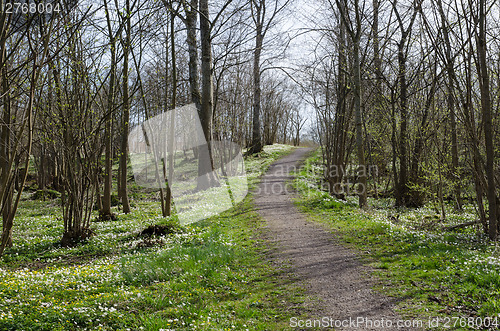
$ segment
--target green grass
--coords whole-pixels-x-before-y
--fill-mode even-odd
[[[447,209],[447,221],[437,221],[433,205],[414,210],[392,208],[393,202],[389,200],[369,200],[371,207],[367,212],[357,208],[357,197],[349,196],[346,201],[338,200],[317,189],[319,155],[316,154],[309,159],[305,166],[296,176],[295,183],[301,194],[296,203],[313,220],[324,224],[335,233],[343,242],[359,251],[365,262],[371,264],[380,281],[376,288],[385,294],[399,298],[400,302],[399,306],[401,314],[408,318],[421,318],[425,320],[430,316],[438,316],[442,319],[457,317],[463,318],[490,317],[497,318],[500,324],[500,249],[473,228],[452,232],[442,230],[445,226],[474,219],[469,205],[464,213],[455,213],[450,205]],[[451,329],[471,329],[458,324]]]
[[[277,330],[288,329],[290,316],[303,316],[306,312],[302,306],[304,301],[310,300],[284,271],[274,268],[269,259],[269,249],[261,238],[261,219],[252,210],[252,199],[250,195],[236,207],[212,218],[185,226],[176,226],[177,231],[169,236],[149,239],[140,238],[136,235],[150,224],[175,223],[175,219],[162,219],[158,202],[136,188],[142,198],[133,201],[135,206],[130,214],[124,215],[115,207],[114,211],[118,216],[118,221],[91,223],[96,236],[72,248],[64,248],[59,245],[63,229],[57,200],[49,201],[24,200],[15,219],[14,246],[8,249],[0,262],[0,330],[155,330],[164,329],[187,330]],[[250,184],[255,185],[259,176],[273,160],[290,151],[290,147],[274,146],[257,157],[251,157],[246,161]]]

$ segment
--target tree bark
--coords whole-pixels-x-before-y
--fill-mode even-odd
[[[123,74],[123,83],[122,87],[123,91],[123,104],[122,135],[121,144],[120,167],[121,177],[120,175],[121,185],[120,184],[123,212],[126,214],[130,213],[130,207],[127,190],[127,178],[128,143],[130,108],[128,79],[129,64],[128,66],[131,41],[131,15],[130,0],[126,0],[126,15],[124,25],[125,23],[125,40],[123,46],[124,51]]]
[[[0,161],[1,169],[0,183],[2,184],[0,187],[0,208],[2,208],[2,227],[3,231],[9,227],[13,195],[13,185],[8,185],[9,179],[11,173],[11,159],[14,155],[11,155],[11,134],[10,130],[11,126],[11,103],[8,80],[7,73],[7,66],[4,66],[1,70],[2,93],[3,97],[3,124],[0,131]],[[5,246],[9,248],[12,244],[12,239],[11,232],[9,232],[5,235],[7,236]],[[1,47],[3,55],[5,52],[5,48]],[[0,58],[4,58],[2,55]]]
[[[111,21],[107,7],[107,1],[104,1],[105,11],[107,22],[109,38],[110,38],[110,47],[111,54],[109,87],[107,99],[107,113],[105,119],[105,132],[104,136],[105,144],[105,162],[104,185],[101,214],[103,218],[111,217],[111,202],[112,180],[112,114],[114,110],[115,83],[116,79],[116,39],[112,32]]]
[[[170,126],[168,150],[168,176],[167,187],[164,216],[170,216],[172,207],[172,196],[170,182],[173,178],[174,156],[175,122],[173,111],[170,116]],[[171,108],[175,110],[177,103],[177,72],[175,40],[175,14],[172,10],[170,18],[170,39],[171,45],[170,49],[171,53],[172,71],[172,87]],[[168,77],[168,73],[166,73],[166,77]],[[168,50],[166,53],[168,54]]]
[[[348,24],[348,16],[346,4],[340,0],[336,0],[342,19],[351,38],[353,49],[352,55],[353,59],[353,71],[354,93],[354,107],[355,117],[356,139],[356,143],[358,163],[358,186],[357,190],[359,201],[359,208],[367,208],[367,172],[364,152],[362,124],[361,95],[362,97],[361,86],[361,75],[360,52],[361,26],[361,15],[359,5],[359,0],[354,0],[354,6],[355,26]]]
[[[338,77],[337,90],[337,97],[336,106],[333,123],[333,143],[330,143],[328,147],[331,151],[332,155],[330,165],[326,167],[330,172],[329,186],[330,193],[339,198],[345,198],[345,192],[341,185],[344,178],[343,174],[346,167],[346,163],[345,159],[347,136],[349,123],[347,113],[347,102],[348,92],[346,79],[347,63],[346,31],[345,22],[341,19],[339,30],[339,34],[338,45],[339,43],[337,73]],[[327,83],[326,91],[327,105],[331,104],[330,103],[329,87]]]
[[[399,154],[398,156],[400,165],[399,174],[398,187],[396,195],[396,206],[406,206],[407,202],[408,182],[408,178],[407,171],[408,173],[407,158],[407,127],[408,115],[407,104],[408,100],[407,95],[406,70],[406,57],[404,51],[406,44],[406,34],[404,33],[398,45],[398,75],[400,91],[400,114],[401,118],[400,122],[399,139]]]
[[[421,0],[415,0],[412,8],[413,12],[407,27],[405,29],[403,21],[396,6],[396,2],[393,2],[393,8],[398,21],[401,37],[398,43],[398,77],[400,92],[399,101],[400,117],[399,140],[399,151],[398,155],[399,161],[399,178],[396,188],[396,207],[405,206],[409,203],[408,194],[408,164],[407,160],[408,152],[408,131],[407,127],[408,123],[408,88],[406,72],[407,72],[407,42],[412,30],[413,25],[420,8]]]
[[[28,174],[30,157],[33,143],[33,113],[35,93],[42,68],[40,64],[45,62],[53,25],[52,22],[39,38],[41,45],[30,49],[34,52],[27,55],[27,59],[22,66],[27,66],[29,74],[26,81],[28,82],[27,101],[24,112],[24,118],[20,119],[21,124],[19,130],[13,130],[14,121],[12,117],[16,115],[16,111],[12,112],[11,88],[8,83],[8,70],[6,49],[6,41],[10,36],[6,13],[0,13],[0,85],[3,93],[3,105],[5,124],[0,132],[0,159],[4,161],[0,166],[1,173],[0,178],[0,212],[2,216],[2,229],[0,247],[0,257],[4,253],[4,249],[12,244],[12,236],[13,220],[19,205]],[[17,169],[13,171],[14,160],[21,148],[20,144],[25,141],[24,150],[25,157],[24,168],[20,176],[21,170]],[[17,192],[14,200],[13,184],[17,185]],[[34,42],[30,35],[26,35],[30,44]],[[22,153],[17,159],[16,163],[21,161]]]
[[[367,172],[364,151],[362,125],[361,94],[361,90],[360,57],[359,52],[361,29],[361,22],[358,21],[357,33],[353,34],[353,38],[354,84],[355,121],[356,129],[356,139],[358,163],[358,185],[359,207],[362,208],[367,208]],[[356,4],[359,2],[356,0]]]
[[[198,0],[191,0],[189,5],[184,2],[184,9],[186,13],[186,16],[184,20],[187,32],[187,37],[186,41],[188,45],[189,61],[188,65],[190,89],[191,95],[191,100],[199,111],[201,108],[201,96],[199,86],[199,73],[197,40],[196,33]]]
[[[491,102],[489,76],[486,56],[487,52],[486,37],[486,0],[480,0],[479,17],[479,33],[476,40],[477,46],[479,64],[480,88],[483,123],[486,151],[486,168],[485,168],[487,180],[487,192],[489,211],[489,236],[491,240],[496,240],[497,236],[497,218],[498,211],[495,187],[495,180],[493,134],[492,123]]]
[[[253,57],[253,101],[252,108],[253,112],[252,119],[252,142],[249,150],[249,154],[255,154],[262,151],[261,122],[260,118],[261,108],[261,70],[260,65],[263,42],[264,37],[263,32],[263,10],[265,5],[263,1],[258,1],[260,2],[255,4],[255,13],[256,17],[254,19],[256,25],[255,46]]]
[[[450,169],[456,204],[455,205],[457,210],[462,210],[462,204],[460,180],[460,176],[458,172],[458,147],[457,130],[455,108],[454,90],[456,77],[454,66],[454,60],[451,54],[451,44],[449,36],[450,28],[445,15],[442,5],[442,0],[438,0],[437,3],[439,13],[442,22],[443,40],[444,40],[446,68],[448,81],[447,88],[447,104],[450,115],[451,143],[452,164]]]
[[[212,170],[214,169],[211,148],[212,134],[213,104],[213,83],[212,60],[211,25],[209,15],[208,0],[199,0],[200,24],[201,56],[202,89],[201,104],[199,115],[204,136],[206,142],[206,146],[201,146],[199,151],[198,174],[198,189],[202,190],[208,188],[217,180],[211,176]]]

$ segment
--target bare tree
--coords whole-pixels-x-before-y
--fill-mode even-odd
[[[451,139],[451,152],[452,156],[451,177],[454,187],[454,191],[457,209],[462,211],[462,206],[461,189],[459,181],[460,176],[458,168],[459,164],[457,130],[455,102],[455,83],[456,79],[455,66],[455,60],[452,54],[450,35],[451,28],[450,23],[447,19],[444,11],[442,1],[440,0],[436,0],[437,7],[441,21],[444,45],[444,58],[447,75],[447,102],[448,110],[450,113]]]
[[[490,86],[489,74],[487,64],[486,15],[487,11],[486,0],[479,0],[479,15],[476,20],[479,26],[479,30],[476,38],[478,57],[478,70],[480,86],[481,103],[486,151],[486,165],[485,169],[487,180],[487,193],[489,212],[489,236],[491,240],[496,240],[497,235],[498,211],[495,180],[494,157],[494,139],[492,125]]]
[[[412,3],[409,21],[405,28],[404,16],[401,15],[397,6],[397,0],[393,0],[392,5],[393,9],[396,16],[400,32],[400,38],[398,42],[398,71],[399,93],[400,126],[399,129],[399,151],[398,155],[399,161],[399,179],[395,178],[396,184],[396,206],[404,206],[409,203],[408,194],[408,186],[409,182],[408,169],[408,96],[407,69],[407,52],[408,50],[407,43],[410,37],[414,23],[420,8],[421,0],[416,0]]]
[[[125,0],[125,12],[120,14],[121,22],[124,26],[125,38],[121,37],[123,52],[123,57],[122,90],[123,101],[122,128],[120,159],[119,167],[120,175],[120,196],[122,200],[124,214],[130,213],[130,205],[127,190],[127,182],[128,178],[127,173],[128,147],[128,136],[129,132],[130,110],[129,81],[129,57],[131,45],[131,25],[132,11],[135,6],[135,2],[131,5],[130,0]]]
[[[115,97],[116,93],[115,89],[117,64],[117,54],[116,43],[117,39],[121,33],[121,27],[117,32],[113,32],[112,23],[108,6],[108,0],[103,0],[108,31],[108,35],[110,48],[110,65],[108,90],[107,101],[107,112],[105,118],[105,131],[104,135],[105,151],[104,189],[102,202],[101,219],[107,219],[112,218],[111,207],[112,175],[112,115],[115,111]]]
[[[53,20],[46,24],[34,25],[34,17],[28,18],[24,24],[20,23],[21,17],[12,13],[1,12],[0,17],[0,86],[2,93],[1,101],[0,132],[0,213],[2,217],[2,231],[0,247],[0,257],[6,248],[12,244],[12,231],[14,219],[26,181],[33,140],[33,111],[38,84],[49,54],[49,46],[53,36]],[[23,85],[19,81],[19,74],[27,77],[28,86],[27,90],[21,90]],[[18,51],[20,47],[27,47],[24,59]],[[14,169],[14,164],[24,162],[24,169]],[[14,189],[16,185],[17,193],[14,200]],[[16,55],[20,57],[15,59]]]
[[[362,209],[367,207],[367,174],[363,142],[361,103],[361,98],[362,94],[361,89],[361,74],[360,51],[360,43],[362,32],[361,18],[362,14],[362,9],[359,5],[359,0],[354,0],[354,12],[355,20],[353,23],[347,11],[348,6],[347,1],[340,2],[340,0],[336,0],[341,17],[350,36],[353,46],[352,54],[353,60],[354,103],[355,111],[355,117],[356,139],[358,163],[358,177],[359,205]]]
[[[253,56],[253,103],[252,107],[253,111],[252,124],[252,139],[248,154],[252,154],[259,153],[262,149],[261,124],[260,113],[261,115],[261,59],[264,42],[266,35],[277,19],[278,15],[287,7],[291,0],[279,1],[281,0],[250,0],[252,18],[255,29],[255,46]]]

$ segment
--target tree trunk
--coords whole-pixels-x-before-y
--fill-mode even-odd
[[[45,62],[53,26],[52,22],[40,37],[41,44],[33,46],[23,65],[27,68],[29,75],[25,81],[30,86],[26,94],[27,98],[24,113],[20,126],[17,130],[13,129],[12,124],[19,120],[15,111],[11,111],[11,88],[7,80],[9,76],[6,49],[6,42],[12,35],[9,31],[9,27],[6,20],[8,16],[4,13],[0,13],[0,65],[0,86],[3,93],[2,98],[5,124],[0,131],[0,159],[4,161],[0,166],[0,211],[2,215],[2,230],[0,248],[0,256],[2,255],[6,247],[12,244],[12,234],[13,222],[27,178],[30,158],[33,142],[33,113],[35,93],[42,68],[40,64]],[[25,155],[24,171],[19,175],[20,169],[13,171],[14,157],[19,154],[18,161],[19,163],[24,153]],[[13,192],[13,181],[18,186],[15,199]],[[20,153],[21,145],[25,141],[23,153]]]
[[[199,0],[200,24],[201,56],[202,92],[201,108],[199,114],[201,125],[206,143],[206,146],[202,146],[199,151],[198,174],[198,190],[208,189],[212,184],[215,184],[216,179],[211,176],[214,167],[213,163],[211,147],[212,135],[213,103],[213,84],[212,61],[211,27],[209,17],[208,0]]]
[[[9,184],[9,178],[12,174],[11,159],[14,155],[11,155],[11,103],[7,73],[7,66],[4,66],[1,70],[1,75],[3,102],[3,124],[0,128],[0,163],[1,169],[0,184],[0,208],[2,208],[2,237],[6,236],[4,247],[10,247],[12,244],[12,239],[11,232],[7,231],[11,222],[10,218],[13,196],[13,185]],[[6,48],[2,47],[2,56],[4,53]]]
[[[361,75],[360,52],[359,50],[362,31],[361,20],[361,15],[359,5],[359,0],[354,0],[354,5],[355,27],[352,23],[348,24],[347,18],[349,15],[346,3],[337,0],[337,5],[341,15],[342,20],[351,38],[352,44],[353,72],[354,94],[354,108],[356,135],[356,141],[358,164],[358,184],[357,191],[359,199],[359,208],[367,208],[367,172],[364,151],[363,141],[361,99],[362,95],[361,88]]]
[[[105,119],[105,132],[104,136],[105,144],[105,161],[104,184],[101,214],[103,218],[111,217],[111,202],[112,180],[112,117],[111,115],[114,110],[115,81],[116,79],[116,40],[112,33],[111,22],[107,8],[107,1],[104,1],[106,18],[107,18],[108,33],[110,38],[110,46],[111,56],[109,89],[107,99],[107,113]]]
[[[472,150],[473,170],[472,168],[475,187],[476,201],[481,224],[482,223],[485,233],[488,233],[488,228],[486,212],[484,207],[483,198],[486,184],[483,170],[484,164],[479,151],[480,139],[477,135],[476,128],[477,127],[473,109],[472,92],[473,88],[472,81],[472,44],[470,44],[470,50],[466,55],[464,49],[464,58],[466,59],[465,74],[466,95],[465,98],[461,95],[465,119],[465,127],[469,137],[468,141]]]
[[[486,55],[487,55],[486,34],[486,0],[480,0],[479,29],[479,34],[476,39],[479,64],[480,88],[483,123],[486,151],[486,168],[485,168],[487,180],[487,192],[489,211],[489,236],[491,240],[496,240],[497,234],[497,200],[495,188],[494,150],[493,144],[494,140],[492,125],[491,102],[489,78]]]
[[[408,132],[407,128],[408,122],[408,87],[406,78],[407,64],[407,41],[410,36],[414,22],[419,11],[422,0],[415,1],[412,15],[407,27],[405,29],[403,21],[396,6],[396,2],[391,3],[398,21],[401,37],[398,43],[398,77],[400,92],[399,98],[400,102],[399,106],[400,111],[399,151],[398,156],[400,164],[399,175],[399,181],[395,177],[396,187],[396,207],[405,206],[408,204],[408,165],[407,161],[408,151]]]
[[[343,177],[346,164],[345,157],[348,121],[346,121],[347,116],[347,97],[348,95],[346,77],[347,62],[345,30],[345,23],[341,21],[339,29],[339,36],[338,65],[337,69],[338,79],[336,95],[337,94],[333,123],[333,129],[331,133],[333,136],[328,143],[327,147],[331,156],[329,164],[327,168],[329,172],[329,193],[338,198],[345,198],[345,193],[342,187]],[[327,109],[330,108],[330,87],[327,82],[326,91],[326,101]]]
[[[120,186],[123,211],[126,214],[130,213],[130,207],[127,190],[127,171],[128,149],[129,120],[130,114],[130,102],[129,98],[128,75],[129,67],[128,63],[131,43],[131,26],[130,19],[131,15],[130,0],[126,0],[126,15],[124,24],[126,24],[125,33],[124,49],[123,76],[123,113],[122,128],[123,130],[121,144],[120,167],[121,174],[120,178],[121,182]]]
[[[255,47],[253,57],[253,102],[252,109],[253,107],[252,126],[252,139],[251,146],[248,153],[251,154],[255,154],[262,151],[261,123],[260,119],[261,107],[261,72],[260,65],[263,42],[264,37],[263,32],[262,1],[256,9],[255,18],[256,26]]]
[[[438,0],[437,2],[439,14],[441,18],[444,44],[445,48],[445,54],[447,77],[448,81],[447,88],[447,104],[450,115],[451,141],[452,166],[450,170],[452,183],[454,188],[454,192],[456,204],[455,205],[457,210],[462,210],[462,203],[460,182],[460,176],[458,172],[458,151],[457,130],[455,108],[454,90],[456,77],[454,67],[454,60],[451,55],[451,45],[449,37],[449,32],[450,28],[445,15],[442,5],[442,1]]]
[[[33,63],[33,71],[31,75],[31,83],[28,102],[26,109],[27,115],[26,113],[27,120],[26,124],[27,130],[28,140],[25,148],[26,156],[23,173],[19,179],[19,188],[14,203],[8,207],[9,211],[8,215],[3,215],[3,224],[0,247],[0,256],[2,256],[6,247],[12,245],[12,230],[14,217],[17,210],[26,181],[29,168],[29,163],[33,141],[33,107],[35,92],[35,87],[37,83],[39,75],[39,69],[35,67],[35,63]],[[8,198],[13,195],[13,191],[7,192]],[[14,157],[12,153],[10,157]],[[11,197],[10,201],[14,200]],[[12,162],[8,165],[11,166]],[[13,190],[11,186],[10,190]]]
[[[172,198],[170,182],[173,178],[174,156],[175,123],[175,119],[172,112],[170,116],[170,123],[168,153],[168,176],[167,187],[164,216],[171,216]],[[172,94],[171,105],[172,109],[176,109],[177,99],[177,74],[175,42],[175,14],[172,10],[171,14],[170,31],[172,71]],[[165,76],[168,77],[168,71]],[[168,51],[165,52],[168,54]]]
[[[376,78],[376,90],[375,92],[377,96],[381,96],[382,70],[382,61],[380,55],[380,45],[378,33],[379,27],[379,0],[373,0],[373,23],[372,28],[373,40],[373,44],[374,66],[375,66],[374,70]]]
[[[398,186],[396,194],[396,206],[406,206],[407,202],[408,182],[408,178],[407,171],[408,173],[407,158],[407,120],[408,115],[407,104],[407,93],[406,70],[406,57],[404,51],[406,43],[406,35],[403,31],[403,36],[398,45],[398,75],[400,90],[400,114],[401,118],[400,122],[399,143],[399,162],[400,164]]]
[[[187,30],[187,37],[186,41],[188,45],[189,61],[188,65],[191,100],[195,105],[199,112],[201,108],[201,96],[199,86],[199,74],[197,42],[196,34],[198,0],[191,0],[189,6],[184,2],[184,8],[186,15],[184,22]]]
[[[360,41],[358,35],[353,41],[354,79],[354,92],[355,114],[356,136],[357,153],[358,163],[358,185],[359,207],[362,208],[367,208],[367,172],[364,151],[363,141],[361,103],[361,81],[360,68],[359,45]]]

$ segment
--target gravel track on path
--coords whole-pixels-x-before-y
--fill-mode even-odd
[[[273,164],[263,177],[255,193],[255,206],[260,215],[266,220],[267,237],[276,248],[273,259],[279,264],[291,264],[291,270],[303,283],[308,293],[319,298],[319,310],[311,319],[326,318],[343,322],[344,327],[336,327],[335,330],[417,330],[412,328],[396,327],[397,321],[402,319],[391,309],[396,303],[396,299],[388,297],[371,289],[376,281],[370,275],[370,268],[361,263],[355,251],[344,247],[334,235],[322,226],[306,220],[306,216],[299,212],[291,200],[294,193],[292,188],[290,172],[296,170],[312,149],[299,148]],[[384,322],[385,327],[370,327],[369,321],[379,322],[392,320],[392,327],[387,327],[388,322]],[[357,320],[362,317],[366,323],[353,324],[348,322]]]

